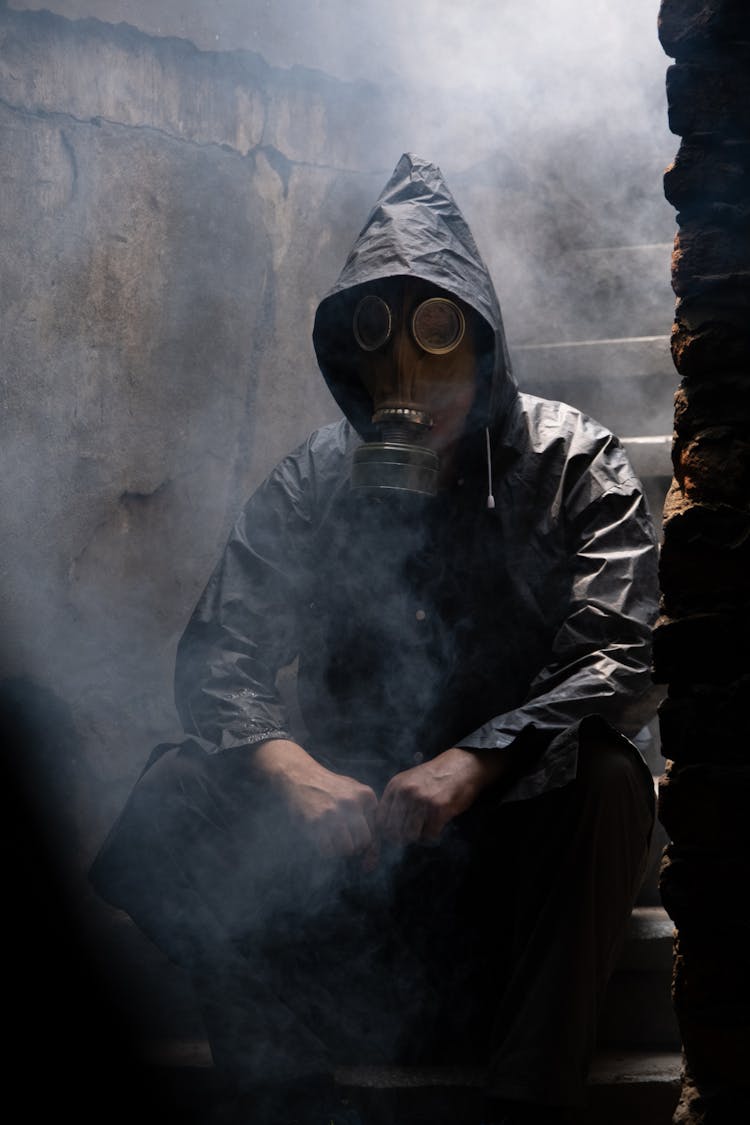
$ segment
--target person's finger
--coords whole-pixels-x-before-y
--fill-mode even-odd
[[[350,815],[347,821],[347,827],[351,838],[353,850],[351,854],[356,854],[364,851],[371,845],[373,837],[373,833],[368,822],[363,813],[358,811],[355,815]]]
[[[369,787],[364,790],[360,797],[360,808],[368,826],[371,836],[375,835],[377,826],[377,813],[379,806],[378,798],[373,790]]]
[[[385,835],[385,828],[389,821],[391,808],[393,801],[394,790],[392,782],[389,782],[385,789],[375,810],[374,816],[375,828],[376,832]]]
[[[424,815],[421,803],[415,796],[402,788],[395,788],[381,829],[383,835],[389,842],[403,845],[417,840],[421,831]]]
[[[377,810],[376,822],[379,834],[390,843],[400,843],[400,825],[403,818],[403,813],[401,809],[401,795],[397,786],[392,780],[386,789]]]
[[[332,833],[335,851],[335,855],[350,857],[363,849],[357,846],[352,834],[350,823],[341,820],[334,828]]]
[[[318,825],[314,835],[315,844],[320,854],[325,858],[334,858],[354,854],[354,844],[347,824],[341,820],[328,817]]]
[[[421,802],[410,801],[406,803],[400,825],[401,842],[405,844],[416,842],[420,839],[425,821],[425,809]]]
[[[449,818],[445,808],[437,807],[433,806],[426,814],[424,818],[421,830],[421,839],[432,842],[436,841],[441,835]]]

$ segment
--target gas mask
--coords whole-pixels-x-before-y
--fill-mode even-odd
[[[394,278],[363,286],[352,312],[351,329],[357,354],[357,374],[372,399],[372,422],[378,433],[378,440],[368,441],[354,452],[351,487],[372,492],[395,490],[431,495],[436,493],[443,463],[463,433],[476,393],[476,351],[472,309],[435,286],[416,278]]]

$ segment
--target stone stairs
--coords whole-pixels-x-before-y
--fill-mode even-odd
[[[452,1070],[361,1068],[339,1072],[337,1079],[341,1101],[357,1108],[365,1125],[484,1125],[480,1072],[463,1069]],[[678,1098],[680,1055],[673,1051],[599,1051],[591,1071],[587,1107],[579,1114],[578,1125],[669,1125]],[[151,1056],[153,1087],[163,1104],[171,1105],[182,1125],[211,1125],[211,1112],[222,1097],[204,1043],[175,1043],[162,1047]]]
[[[671,358],[668,335],[586,340],[521,345],[513,349],[514,370],[520,389],[526,392],[571,403],[610,429],[621,438],[645,490],[655,523],[660,525],[663,502],[672,474],[670,455],[673,423],[673,397],[678,381]]]

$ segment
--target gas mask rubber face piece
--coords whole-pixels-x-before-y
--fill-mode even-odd
[[[386,280],[363,287],[353,308],[351,329],[357,354],[357,372],[373,403],[372,423],[378,430],[378,440],[367,442],[355,451],[351,487],[375,492],[397,490],[432,495],[437,492],[442,462],[462,435],[476,394],[476,359],[472,310],[448,293],[427,282],[412,278]]]

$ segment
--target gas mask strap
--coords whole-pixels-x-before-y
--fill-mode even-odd
[[[491,448],[489,428],[485,426],[486,449],[488,484],[488,492],[486,506],[489,511],[495,509],[495,500],[492,488],[492,475],[491,452]]]

